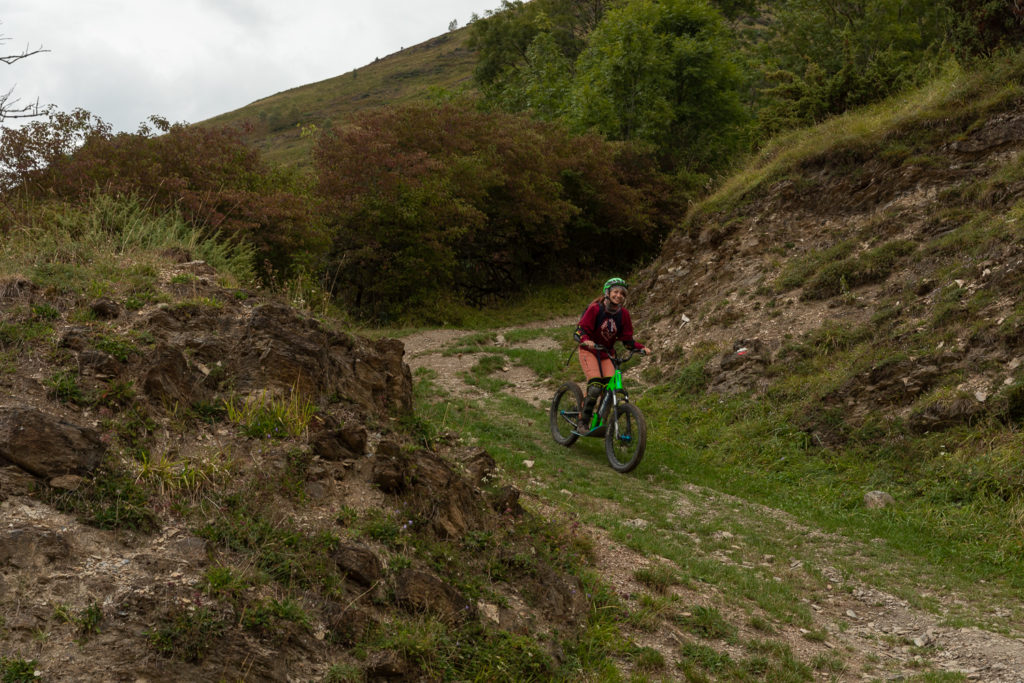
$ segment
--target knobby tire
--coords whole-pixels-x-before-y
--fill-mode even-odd
[[[565,382],[556,392],[552,400],[549,415],[550,430],[553,438],[558,444],[568,447],[574,444],[580,436],[576,432],[577,422],[582,409],[583,398],[581,389],[573,382]]]
[[[629,402],[616,405],[615,418],[607,424],[605,436],[605,449],[609,463],[614,470],[621,473],[630,472],[638,466],[643,456],[646,443],[646,424],[645,419],[640,410]]]

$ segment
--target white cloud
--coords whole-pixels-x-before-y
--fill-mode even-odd
[[[8,38],[3,55],[41,46],[50,51],[0,68],[0,93],[16,84],[15,96],[26,102],[51,103],[66,111],[80,106],[99,116],[119,130],[133,130],[150,115],[159,114],[173,121],[197,121],[235,109],[273,93],[343,74],[396,51],[444,33],[452,19],[465,26],[473,12],[481,15],[501,0],[378,0],[371,2],[316,0],[91,0],[0,0],[0,33]]]

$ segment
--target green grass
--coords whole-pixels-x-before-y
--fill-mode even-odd
[[[457,93],[465,89],[470,80],[476,57],[467,47],[468,30],[464,28],[440,36],[390,55],[377,55],[377,59],[348,73],[265,97],[242,108],[205,121],[200,125],[219,125],[249,122],[256,125],[251,137],[270,162],[303,167],[309,165],[312,137],[302,131],[350,120],[358,112],[366,109],[429,99],[443,92]]]
[[[215,648],[220,638],[231,625],[225,617],[206,607],[201,607],[194,610],[180,609],[147,633],[150,644],[156,652],[163,656],[191,663],[200,663],[211,650]]]
[[[133,341],[116,335],[108,334],[101,334],[93,341],[93,345],[99,350],[104,352],[122,362],[127,362],[132,354],[139,354],[139,348]]]
[[[254,567],[265,573],[267,577],[287,587],[297,586],[316,589],[327,595],[334,595],[341,587],[341,578],[329,555],[338,542],[337,536],[325,531],[306,533],[283,521],[277,522],[267,516],[267,512],[256,506],[242,494],[232,494],[224,499],[217,515],[198,529],[197,533],[220,549],[242,553],[250,557]]]
[[[0,656],[0,682],[5,683],[32,683],[40,679],[35,676],[36,664],[35,660],[28,660],[5,656]]]
[[[502,394],[471,401],[439,396],[427,373],[417,377],[416,406],[420,420],[454,429],[483,447],[531,494],[562,505],[569,515],[607,530],[612,538],[646,556],[668,561],[634,576],[657,594],[673,583],[715,585],[729,607],[758,615],[743,620],[765,635],[793,626],[807,630],[813,639],[822,634],[801,595],[825,589],[821,561],[904,598],[920,609],[939,611],[937,603],[921,598],[920,586],[975,594],[976,604],[942,608],[953,623],[1005,630],[1020,614],[993,620],[985,605],[1006,604],[1024,579],[1024,548],[1016,548],[1020,522],[1000,495],[1020,497],[993,482],[1016,480],[1021,436],[1003,436],[970,451],[940,450],[941,442],[956,443],[969,435],[968,430],[911,438],[895,424],[869,420],[847,428],[844,448],[826,450],[815,443],[802,424],[805,415],[822,409],[819,397],[853,371],[899,355],[877,343],[871,330],[827,326],[794,343],[788,367],[780,366],[769,397],[705,395],[703,365],[714,352],[700,352],[672,382],[633,397],[649,419],[648,452],[636,472],[623,477],[607,468],[600,439],[582,439],[569,450],[551,442],[545,412]],[[708,667],[725,666],[734,678],[769,676],[784,680],[809,680],[810,672],[841,669],[841,660],[797,661],[791,653],[764,645],[748,657],[727,661],[701,649],[682,668],[696,676],[716,676]],[[739,626],[718,610],[691,610],[681,624],[697,638],[734,638]],[[452,349],[482,351],[509,362],[513,349],[488,346],[494,333],[485,330],[462,337]],[[645,629],[672,608],[648,596],[637,613],[611,621]],[[877,488],[892,492],[898,505],[878,511],[863,508],[863,493]],[[538,352],[541,377],[559,375],[562,350]],[[756,505],[767,505],[790,514],[796,527],[766,519]],[[840,543],[811,541],[802,524],[847,539]],[[735,563],[725,564],[707,554],[724,551]],[[626,523],[638,517],[648,522],[642,529]],[[886,439],[900,438],[899,448],[885,448]],[[733,540],[717,541],[719,531],[730,531]],[[703,494],[687,488],[691,483],[706,487]],[[980,579],[985,581],[983,595],[974,591]],[[775,558],[769,567],[760,566],[766,555]],[[545,332],[557,340],[562,330]],[[679,509],[695,511],[680,517]]]
[[[101,529],[124,529],[148,533],[158,528],[158,517],[152,509],[149,492],[137,483],[134,477],[124,468],[108,462],[103,466],[76,491],[60,492],[54,489],[45,489],[43,498],[62,512],[74,514],[87,523]]]
[[[215,241],[171,214],[152,216],[140,200],[112,198],[99,194],[84,206],[74,207],[62,204],[38,204],[27,222],[7,235],[0,250],[0,278],[27,277],[43,289],[90,298],[109,296],[123,300],[131,309],[153,300],[157,271],[166,262],[163,252],[170,248],[182,249],[206,261],[232,283],[251,283],[254,276],[252,248]]]
[[[224,401],[224,407],[229,421],[239,426],[244,435],[258,439],[271,438],[275,439],[296,438],[304,435],[317,410],[316,404],[293,389],[287,398],[268,396],[261,394],[253,398],[246,399],[233,397]]]
[[[281,622],[291,622],[304,629],[310,629],[310,619],[305,609],[297,601],[289,598],[280,601],[273,599],[252,603],[247,606],[241,621],[242,627],[264,635],[273,635],[281,630]]]

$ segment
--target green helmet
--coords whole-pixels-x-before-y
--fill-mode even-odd
[[[624,279],[615,277],[606,281],[603,287],[603,291],[604,295],[608,295],[612,287],[621,287],[628,290],[628,285]]]

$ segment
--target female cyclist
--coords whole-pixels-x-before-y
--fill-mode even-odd
[[[628,291],[627,283],[621,278],[614,277],[608,280],[603,287],[603,296],[593,301],[584,312],[578,324],[574,337],[579,346],[579,361],[587,380],[586,396],[578,429],[585,430],[591,419],[595,404],[614,369],[607,351],[597,350],[595,346],[611,349],[618,340],[627,348],[646,354],[648,350],[634,339],[630,312],[624,307]]]

